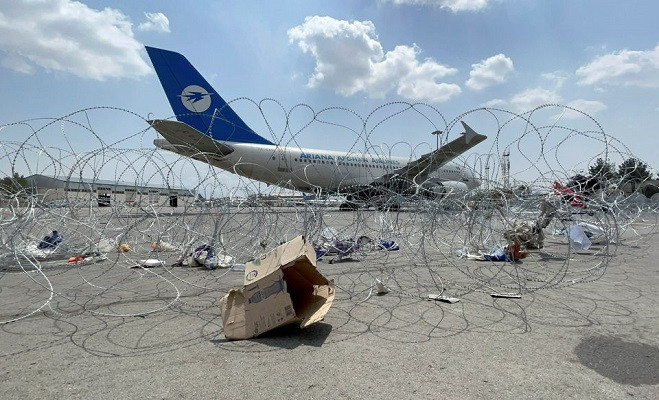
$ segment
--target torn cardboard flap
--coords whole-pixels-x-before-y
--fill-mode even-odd
[[[315,251],[302,235],[298,237],[274,249],[261,257],[246,264],[243,288],[231,291],[221,299],[221,307],[225,338],[233,339],[245,339],[257,336],[267,331],[286,324],[299,322],[302,328],[322,319],[329,309],[335,296],[335,284],[323,276],[315,267],[316,261]]]

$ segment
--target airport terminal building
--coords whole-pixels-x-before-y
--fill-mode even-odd
[[[90,179],[75,177],[53,177],[37,174],[26,177],[33,196],[39,201],[47,205],[57,207],[79,202],[91,202],[101,207],[122,205],[184,207],[192,205],[196,198],[195,193],[187,189],[178,187],[150,185],[138,185],[134,183],[97,179]]]

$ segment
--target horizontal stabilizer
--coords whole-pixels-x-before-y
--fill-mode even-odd
[[[205,153],[220,156],[226,156],[235,150],[228,145],[217,141],[182,122],[169,120],[153,120],[149,122],[152,127],[162,135],[166,139],[168,143],[176,148],[185,149],[186,152]]]

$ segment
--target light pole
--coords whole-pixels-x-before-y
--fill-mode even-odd
[[[440,136],[443,132],[441,130],[437,130],[431,133],[431,134],[436,136],[436,150],[438,150],[439,146],[439,138]]]

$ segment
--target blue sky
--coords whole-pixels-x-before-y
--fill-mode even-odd
[[[572,106],[592,116],[595,121],[578,114],[554,109],[533,121],[543,126],[560,117],[560,124],[582,131],[599,128],[624,143],[631,152],[655,168],[659,167],[659,23],[659,3],[652,1],[412,0],[327,1],[125,1],[1,0],[0,11],[0,125],[32,118],[58,117],[86,107],[107,106],[126,109],[144,117],[166,118],[172,114],[143,46],[148,45],[177,51],[185,55],[225,98],[274,99],[286,110],[303,103],[317,111],[330,107],[343,107],[363,116],[389,102],[423,103],[438,110],[449,121],[478,107],[494,107],[518,114],[548,102]],[[386,124],[374,130],[371,139],[379,143],[434,143],[432,124],[417,117]],[[139,118],[99,111],[91,116],[94,129],[107,144],[144,129]],[[295,139],[302,146],[338,149],[355,142],[356,136],[321,125],[318,130],[305,130]],[[264,124],[257,110],[247,104],[241,112],[249,125],[263,134]],[[472,126],[485,135],[492,126],[481,113],[466,117]],[[583,157],[583,144],[577,141],[560,149],[569,159]],[[274,125],[283,123],[275,103],[270,104]],[[4,130],[4,138],[20,139],[21,132]],[[152,130],[138,145],[148,147],[155,134]],[[521,135],[511,127],[510,138]],[[440,117],[434,126],[443,129]]]

